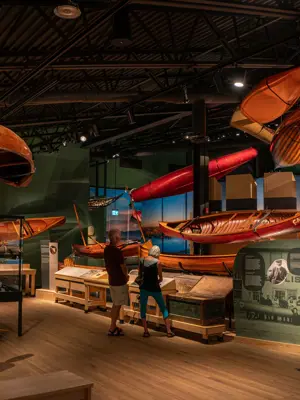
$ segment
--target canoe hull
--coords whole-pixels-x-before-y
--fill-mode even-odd
[[[271,213],[270,220],[273,218],[272,222],[260,224],[255,228],[255,220],[252,221],[251,227],[247,228],[245,224],[251,215],[251,212],[245,212],[219,213],[212,216],[207,216],[197,219],[198,226],[201,226],[202,233],[195,233],[189,228],[181,232],[176,227],[186,221],[180,221],[173,223],[161,222],[159,225],[161,230],[166,236],[179,237],[182,239],[204,244],[223,244],[230,243],[253,242],[261,240],[274,238],[278,236],[299,232],[300,230],[300,213],[288,211],[287,212],[281,211]],[[233,215],[243,215],[239,220],[231,220]],[[216,228],[217,224],[223,219],[223,229]],[[239,228],[235,227],[239,224]],[[211,229],[214,225],[214,230]],[[216,232],[219,229],[219,233]]]
[[[74,244],[72,247],[75,255],[81,257],[85,256],[96,259],[103,259],[104,257],[104,250],[107,244],[105,243],[99,243],[87,246]],[[132,243],[134,244],[129,244],[125,246],[124,245],[118,246],[122,251],[123,254],[125,258],[129,257],[138,256],[139,252],[139,244],[137,243]]]
[[[167,270],[182,272],[187,272],[197,274],[211,274],[228,276],[228,270],[232,272],[235,258],[235,254],[225,255],[205,255],[201,256],[189,255],[180,255],[166,254],[162,253],[159,259],[162,265],[164,271],[169,271]],[[153,246],[150,240],[140,246],[140,257],[146,257],[150,248]]]
[[[23,240],[29,239],[49,230],[65,224],[66,218],[62,216],[59,217],[32,218],[27,218],[23,223]],[[20,229],[19,222],[18,220],[14,222],[14,224],[10,221],[0,222],[0,241],[6,242],[7,241],[19,240],[19,235]]]
[[[20,187],[24,187],[28,186],[32,179],[32,175],[34,174],[35,170],[31,152],[25,141],[12,131],[5,127],[0,125],[0,180],[11,186]]]
[[[157,179],[152,182],[130,192],[130,194],[132,199],[137,202],[152,199],[177,195],[189,192],[193,190],[193,166],[189,166],[171,173]],[[239,166],[249,161],[257,156],[257,150],[253,148],[249,148],[239,152],[224,156],[209,162],[209,176],[219,179],[231,172]]]

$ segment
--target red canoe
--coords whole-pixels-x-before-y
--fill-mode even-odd
[[[97,259],[100,259],[104,257],[104,250],[107,244],[105,243],[96,243],[98,244],[86,245],[88,246],[74,244],[72,247],[75,255],[80,257],[81,256],[85,256]],[[118,246],[122,251],[125,258],[127,257],[138,256],[139,252],[139,243],[131,243],[127,244],[125,243]]]
[[[7,184],[17,187],[26,187],[30,183],[35,170],[31,152],[25,141],[12,131],[5,127],[0,125],[0,180],[4,181]]]
[[[296,103],[300,96],[300,66],[286,71],[282,72],[262,80],[254,89],[243,101],[241,105],[241,110],[244,115],[252,121],[262,124],[267,123],[276,119],[283,115],[287,111]]]
[[[189,166],[168,174],[153,181],[137,189],[132,190],[130,194],[132,199],[136,202],[186,193],[193,190],[193,166]],[[218,158],[209,162],[209,177],[214,177],[218,180],[243,164],[249,161],[257,156],[257,150],[253,148],[249,148],[235,153]]]
[[[172,222],[163,222],[159,223],[161,231],[167,236],[175,237],[199,243],[232,243],[256,241],[286,234],[295,233],[300,231],[300,212],[294,211],[277,211],[266,210],[262,211],[239,211],[225,212],[209,215],[191,220]]]
[[[28,218],[23,221],[23,239],[29,239],[42,233],[46,231],[62,225],[65,223],[66,218],[62,216],[57,217],[50,217],[32,218]],[[20,219],[15,221],[4,221],[0,222],[0,241],[4,242],[12,240],[18,240],[20,231]]]

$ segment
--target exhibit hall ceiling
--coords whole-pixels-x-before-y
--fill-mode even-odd
[[[230,127],[230,119],[237,105],[261,79],[299,64],[300,58],[299,42],[300,1],[260,0],[255,1],[147,0],[123,0],[119,1],[99,0],[82,1],[38,0],[0,0],[0,75],[0,106],[1,124],[13,130],[26,140],[33,153],[57,151],[61,147],[76,142],[89,149],[93,158],[141,155],[151,151],[187,148],[193,133],[192,105],[195,100],[204,99],[207,105],[207,132],[210,151],[237,150],[262,143],[242,132]],[[274,128],[281,121],[275,121],[270,127]]]

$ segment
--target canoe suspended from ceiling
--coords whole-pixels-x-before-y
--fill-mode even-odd
[[[136,202],[182,194],[193,190],[193,166],[189,166],[168,174],[153,181],[152,182],[130,192],[131,199]],[[247,149],[209,161],[209,177],[213,177],[219,179],[256,157],[258,153],[257,150],[251,147]]]
[[[110,198],[104,197],[98,197],[90,198],[88,202],[88,206],[89,210],[91,210],[99,208],[106,207],[114,203],[123,196],[123,193],[119,195],[114,197],[108,197]]]
[[[57,217],[31,218],[23,219],[23,240],[29,239],[40,234],[49,230],[65,224],[66,218],[62,216]],[[10,241],[19,240],[20,226],[20,219],[15,221],[4,221],[0,222],[0,242],[5,242]]]
[[[231,275],[233,268],[235,258],[235,254],[223,255],[193,255],[169,254],[161,253],[159,259],[164,271],[171,271],[186,272],[196,274],[203,274],[224,275],[226,276]],[[149,251],[152,246],[152,242],[150,240],[140,245],[140,257],[144,258],[147,256]]]
[[[276,167],[287,167],[296,165],[300,163],[300,109],[297,110],[289,114],[283,122],[281,123],[271,144],[270,149]]]
[[[0,125],[0,180],[11,186],[20,187],[24,187],[28,186],[32,179],[35,170],[31,152],[25,141],[12,131],[5,127]]]
[[[250,241],[256,241],[271,238],[285,234],[295,233],[300,231],[300,212],[280,210],[281,211],[262,210],[264,211],[242,211],[224,212],[188,220],[173,222],[160,222],[159,225],[161,231],[167,236],[180,238],[198,243],[234,243]]]
[[[283,115],[286,112],[296,103],[300,96],[300,66],[274,75],[262,80],[246,97],[241,104],[240,108],[243,114],[251,121],[263,124],[267,123],[276,119]]]
[[[86,256],[91,258],[98,259],[104,258],[104,248],[110,243],[98,243],[90,245],[81,245],[75,244],[71,246],[75,255],[81,257]],[[139,252],[139,242],[129,242],[127,243],[123,243],[117,247],[121,250],[125,258],[129,257],[138,256]]]

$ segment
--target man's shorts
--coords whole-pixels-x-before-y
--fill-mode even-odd
[[[129,305],[129,301],[128,284],[121,286],[110,286],[110,292],[113,303],[113,305],[120,306],[125,305]]]

